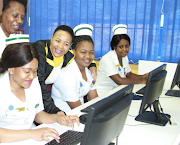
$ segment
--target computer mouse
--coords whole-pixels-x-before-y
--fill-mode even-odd
[[[79,116],[80,122],[80,123],[85,124],[87,119],[88,114],[83,114]]]

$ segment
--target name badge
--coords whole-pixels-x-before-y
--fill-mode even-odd
[[[79,94],[83,94],[85,90],[84,89],[82,82],[81,81],[78,87],[78,92]]]
[[[22,108],[17,108],[15,109],[20,111],[18,112],[25,111],[25,107],[20,107]]]

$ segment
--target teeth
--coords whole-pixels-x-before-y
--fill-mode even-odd
[[[61,51],[56,49],[56,53],[61,53]]]
[[[83,60],[87,63],[91,62],[88,60],[87,60]]]

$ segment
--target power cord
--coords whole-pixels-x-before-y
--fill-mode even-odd
[[[163,112],[163,108],[161,106],[160,102],[158,100],[160,108],[160,109],[163,114],[168,120],[170,125],[172,125],[172,123],[169,117]]]
[[[156,100],[153,104],[154,106],[156,103],[159,103],[157,104],[157,108],[156,109],[158,109],[158,110],[155,110],[153,111],[150,106],[150,110],[154,113],[159,116],[159,118],[161,118],[161,115],[165,116],[167,119],[170,125],[172,125],[172,123],[170,119],[163,111],[163,108],[161,107],[161,104],[160,104],[159,100]],[[160,111],[158,111],[159,110],[158,108],[160,107]],[[160,111],[162,111],[160,112]],[[155,109],[155,108],[154,108]],[[161,113],[162,112],[162,113]]]

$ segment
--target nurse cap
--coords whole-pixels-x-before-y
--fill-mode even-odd
[[[86,24],[81,24],[79,25],[78,25],[73,29],[75,36],[79,36],[84,35],[92,36],[92,33],[93,29],[92,25]]]
[[[115,25],[112,30],[113,34],[113,35],[126,34],[127,34],[127,25],[123,24],[117,24],[119,25]]]
[[[29,35],[27,34],[13,34],[15,35],[10,35],[6,40],[6,45],[11,44],[19,43],[24,42],[29,42]]]

